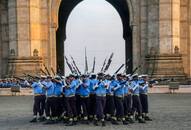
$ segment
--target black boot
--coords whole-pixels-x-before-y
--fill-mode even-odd
[[[144,119],[141,117],[139,117],[138,120],[139,123],[146,123]]]
[[[87,120],[82,120],[82,124],[89,124],[89,121]]]
[[[30,122],[30,123],[34,123],[37,122],[37,118],[35,116]]]
[[[128,125],[128,122],[124,120],[123,123],[123,125]]]
[[[119,124],[116,120],[112,119],[111,122],[113,125],[119,125]]]
[[[103,127],[106,126],[105,121],[102,121],[102,125]]]
[[[88,117],[84,117],[82,121],[82,124],[89,124],[88,119]]]
[[[69,118],[68,123],[67,121],[66,126],[73,126],[74,124],[73,118]]]
[[[144,119],[147,121],[152,121],[152,120],[149,116],[145,116]]]
[[[66,125],[67,126],[73,126],[74,125],[73,121],[69,121]]]
[[[129,123],[134,123],[133,117],[129,117],[128,120]]]
[[[96,121],[95,119],[93,124],[96,126],[99,126],[97,119]]]
[[[50,119],[47,119],[45,123],[44,122],[45,125],[54,124],[54,121]]]
[[[135,114],[135,121],[137,121],[139,117],[138,114]]]
[[[42,122],[46,120],[47,119],[43,116],[42,116],[38,118],[39,122]]]

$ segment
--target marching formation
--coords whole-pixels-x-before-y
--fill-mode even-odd
[[[140,123],[146,123],[146,121],[153,121],[148,115],[148,88],[153,86],[159,80],[149,80],[147,75],[143,75],[133,74],[141,67],[139,66],[134,69],[131,74],[125,75],[127,67],[123,73],[118,73],[126,64],[122,64],[113,75],[105,74],[109,68],[114,54],[112,53],[109,58],[108,61],[105,59],[100,73],[94,75],[95,65],[95,56],[93,64],[92,71],[88,74],[88,66],[87,62],[86,49],[85,50],[85,71],[83,75],[80,71],[71,55],[72,63],[69,63],[69,60],[65,56],[66,63],[71,72],[69,76],[64,77],[61,73],[56,74],[52,67],[51,69],[53,77],[46,66],[44,65],[46,72],[41,69],[41,72],[45,75],[37,76],[33,76],[24,73],[24,75],[27,79],[16,77],[7,81],[5,80],[0,81],[0,86],[7,87],[30,87],[33,89],[34,97],[33,114],[34,118],[30,121],[31,123],[38,122],[44,122],[44,124],[52,124],[57,123],[62,121],[68,126],[75,125],[79,123],[88,124],[91,122],[97,127],[101,122],[102,127],[106,125],[105,121],[108,121],[115,125],[119,125],[121,123],[125,125],[137,121]],[[130,61],[128,59],[127,63]]]
[[[102,126],[106,126],[105,121],[110,121],[112,124],[117,125],[121,122],[125,125],[129,123],[134,123],[136,120],[140,123],[144,123],[152,120],[148,115],[148,89],[151,85],[148,81],[148,75],[136,75],[138,74],[130,75],[118,74],[114,76],[110,76],[109,74],[99,73],[98,74],[84,75],[79,76],[71,73],[68,77],[58,76],[53,77],[49,76],[44,76],[38,77],[36,76],[30,84],[33,89],[34,93],[34,103],[33,110],[34,118],[29,122],[40,122],[45,121],[44,124],[52,124],[57,122],[62,121],[68,126],[74,125],[80,123],[88,124],[91,122],[98,127],[100,121]]]

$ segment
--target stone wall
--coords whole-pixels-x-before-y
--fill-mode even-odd
[[[47,61],[44,59],[47,59],[48,37],[47,20],[48,22],[47,11],[47,1],[43,0],[9,0],[8,3],[9,9],[8,7],[9,16],[8,14],[9,26],[9,38],[9,49],[14,51],[16,53],[10,55],[8,58],[8,74],[12,74],[21,75],[23,71],[24,72],[36,74],[40,72],[40,69],[42,66],[43,61]]]
[[[140,54],[141,52],[141,63],[143,63],[142,73],[146,73],[148,72],[147,67],[147,65],[145,61],[145,56],[152,53],[157,53],[159,52],[158,47],[159,49],[159,2],[155,0],[141,0],[140,7],[141,8],[140,13],[140,29],[141,33],[140,35],[141,43],[140,50],[141,48]]]
[[[3,74],[4,76],[7,72],[7,58],[9,54],[9,40],[8,31],[9,33],[8,28],[8,4],[7,0],[1,0],[0,3],[0,78]]]
[[[189,32],[189,1],[191,0],[180,0],[180,16],[181,14],[180,21],[180,53],[182,54],[183,62],[183,66],[185,69],[184,68],[185,74],[186,72],[189,76],[190,74],[190,53],[189,49],[190,47],[189,43],[190,45],[189,37],[190,39]]]
[[[165,69],[174,70],[173,66],[179,66],[179,74],[182,70],[181,77],[185,72],[189,78],[191,75],[190,45],[191,41],[190,39],[191,15],[191,4],[190,0],[127,0],[130,12],[130,26],[132,27],[133,35],[133,61],[134,69],[139,63],[143,65],[141,72],[147,72],[156,67],[156,72],[161,75]],[[53,67],[56,71],[56,30],[58,26],[58,13],[61,0],[1,0],[0,3],[0,76],[16,72],[22,73],[14,69],[24,67],[23,71],[31,72],[38,65],[37,71],[45,64],[48,68]],[[175,52],[175,47],[178,47],[178,56]],[[180,63],[175,65],[173,62]]]

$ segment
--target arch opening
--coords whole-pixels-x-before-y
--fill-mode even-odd
[[[65,69],[64,66],[64,43],[66,39],[66,26],[69,16],[72,11],[79,3],[83,1],[84,0],[62,0],[60,5],[58,19],[58,28],[56,34],[56,43],[57,61],[57,70],[58,72],[63,74]],[[127,70],[126,74],[127,73],[131,73],[133,68],[132,62],[133,64],[132,57],[132,30],[130,26],[130,21],[128,5],[126,1],[127,0],[119,0],[121,1],[115,0],[105,0],[109,3],[115,8],[119,15],[121,19],[123,27],[123,37],[125,41],[125,58]]]

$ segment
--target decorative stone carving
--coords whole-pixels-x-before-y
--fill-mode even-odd
[[[38,57],[39,51],[36,49],[34,49],[33,54],[34,57]]]
[[[11,49],[10,52],[10,56],[15,56],[15,53],[16,55],[15,49]]]
[[[174,52],[175,54],[179,54],[179,47],[177,46],[174,47]]]

